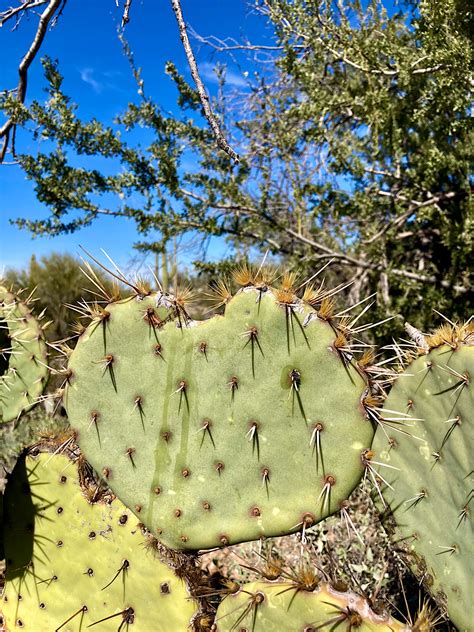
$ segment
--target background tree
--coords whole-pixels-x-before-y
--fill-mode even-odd
[[[275,45],[268,47],[248,91],[236,96],[226,88],[224,67],[220,69],[221,87],[216,108],[243,160],[231,165],[227,156],[217,150],[201,113],[201,99],[170,63],[167,68],[178,89],[182,117],[168,116],[147,96],[139,72],[134,68],[142,97],[109,127],[98,121],[83,122],[77,118],[74,105],[62,91],[58,65],[45,61],[50,96],[46,104],[33,103],[30,109],[7,97],[3,106],[14,121],[31,128],[34,135],[54,142],[55,150],[18,157],[28,177],[34,180],[38,199],[52,209],[49,219],[17,222],[35,234],[57,234],[81,229],[100,215],[123,216],[133,220],[142,239],[137,248],[162,253],[171,239],[188,234],[201,235],[203,251],[199,267],[209,270],[204,251],[211,237],[226,237],[239,255],[252,256],[263,250],[308,274],[329,260],[331,273],[351,283],[351,299],[356,301],[377,289],[379,315],[400,314],[422,328],[434,320],[430,309],[435,307],[453,318],[466,316],[472,308],[471,294],[473,218],[472,189],[469,178],[472,155],[472,130],[470,126],[472,45],[467,5],[459,0],[413,2],[392,15],[377,0],[363,6],[356,0],[308,3],[303,0],[264,0],[255,6],[274,31]],[[71,157],[97,154],[121,165],[115,173],[71,166]],[[150,143],[145,147],[126,143],[126,132],[138,125],[150,129]],[[252,53],[260,47],[246,43],[227,45],[211,40],[212,45],[228,54],[237,48]],[[111,193],[118,195],[118,203],[109,203]],[[399,325],[387,324],[387,334]]]
[[[33,254],[27,268],[21,270],[7,269],[4,276],[4,283],[8,286],[12,285],[16,290],[24,289],[28,293],[34,291],[35,305],[35,314],[45,309],[47,314],[46,319],[51,322],[46,331],[47,338],[55,341],[71,337],[71,324],[79,319],[79,313],[70,307],[84,301],[104,300],[97,296],[98,288],[86,277],[81,268],[91,276],[84,263],[72,256],[67,254],[53,253],[47,256],[43,256],[39,262]],[[109,277],[103,274],[100,269],[94,267],[94,273],[106,289],[111,293],[117,291]]]

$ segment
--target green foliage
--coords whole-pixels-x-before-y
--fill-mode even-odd
[[[77,117],[75,105],[63,94],[58,67],[47,59],[44,64],[50,84],[48,102],[25,107],[6,99],[3,109],[24,125],[34,124],[34,136],[55,142],[56,150],[18,157],[28,177],[35,182],[37,198],[52,210],[45,220],[17,220],[35,234],[61,234],[89,225],[98,215],[123,216],[134,222],[142,238],[138,247],[161,252],[172,237],[185,234],[228,239],[238,254],[268,249],[274,257],[312,272],[322,260],[330,260],[339,277],[354,280],[349,295],[355,302],[378,287],[380,317],[401,313],[420,328],[427,327],[432,306],[460,317],[473,307],[468,289],[472,272],[473,212],[469,168],[472,152],[470,65],[472,50],[466,7],[461,0],[423,1],[391,14],[376,0],[361,8],[359,1],[312,3],[301,0],[267,0],[256,7],[274,31],[276,48],[258,68],[236,107],[220,70],[223,97],[215,106],[225,119],[229,137],[243,158],[238,165],[230,165],[227,157],[215,148],[212,134],[203,124],[196,95],[170,63],[166,69],[178,88],[182,117],[166,115],[144,92],[140,77],[140,101],[132,104],[110,127],[96,120],[84,122]],[[107,169],[71,166],[83,155],[110,159]],[[127,132],[137,127],[149,130],[149,143],[143,147],[127,142]],[[396,323],[384,326],[387,335],[400,326]],[[110,204],[110,194],[116,194],[121,201]]]
[[[341,589],[336,589],[329,585],[315,581],[311,568],[295,574],[290,581],[280,582],[253,582],[242,586],[239,591],[227,597],[220,605],[217,612],[217,632],[231,632],[235,630],[252,630],[252,632],[277,632],[293,630],[300,632],[315,632],[320,629],[343,630],[357,629],[363,632],[399,632],[406,629],[404,625],[393,618],[373,612],[365,599],[355,593]]]
[[[64,402],[83,453],[121,499],[166,545],[186,549],[202,549],[305,529],[338,509],[363,475],[362,451],[370,446],[374,430],[361,401],[369,388],[364,372],[352,361],[348,341],[337,329],[336,320],[329,322],[321,319],[292,293],[288,285],[275,291],[264,285],[244,287],[234,298],[222,291],[220,299],[226,306],[225,315],[198,322],[189,322],[185,311],[186,294],[137,296],[105,307],[81,336],[68,364],[72,374]],[[235,275],[246,277],[246,269]]]
[[[394,539],[398,547],[405,552],[411,566],[440,604],[447,609],[451,619],[458,629],[467,632],[472,627],[470,583],[473,571],[471,546],[473,533],[471,510],[473,479],[471,455],[474,404],[472,379],[474,368],[473,328],[445,326],[427,339],[431,351],[409,363],[394,385],[385,404],[381,427],[376,434],[374,446],[380,464],[379,471],[384,484],[383,495],[391,510],[387,517],[387,524],[394,532]],[[392,422],[383,422],[388,417]]]
[[[138,632],[159,631],[186,631],[197,609],[184,584],[167,565],[158,559],[158,552],[167,553],[166,549],[144,535],[130,511],[95,484],[87,467],[71,463],[67,456],[41,453],[20,458],[7,484],[4,506],[4,539],[7,562],[6,583],[1,606],[6,628],[41,631],[61,629],[66,625],[71,632],[82,630],[101,621],[100,629],[114,631],[130,628]]]
[[[31,409],[38,401],[45,388],[48,377],[48,356],[43,327],[39,319],[34,316],[30,308],[30,299],[23,300],[0,284],[0,325],[3,330],[3,344],[0,353],[4,360],[2,373],[0,377],[0,424],[19,419],[21,414]],[[4,361],[8,358],[8,364]]]

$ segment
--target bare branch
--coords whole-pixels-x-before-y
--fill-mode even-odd
[[[460,294],[468,292],[466,288],[460,285],[452,285],[449,281],[443,280],[439,282],[435,276],[427,276],[404,270],[386,268],[379,264],[357,259],[341,252],[335,251],[328,247],[295,231],[289,227],[281,224],[272,216],[253,207],[221,204],[209,204],[209,208],[220,210],[243,213],[258,216],[272,226],[288,234],[298,241],[321,253],[317,255],[317,259],[334,259],[345,265],[354,266],[364,270],[373,270],[427,284],[439,283],[442,287],[452,288]],[[202,202],[206,201],[204,197],[183,189],[180,191],[185,195]],[[265,238],[266,242],[281,251],[285,250],[282,245]],[[258,240],[263,238],[249,232],[246,236]],[[232,230],[224,228],[224,232],[232,234]],[[199,223],[192,226],[199,229]],[[453,197],[448,192],[445,197]],[[420,202],[419,206],[426,205]]]
[[[446,67],[446,65],[440,63],[432,67],[422,68],[414,70],[412,74],[429,74],[437,71]]]
[[[49,25],[57,9],[64,4],[63,0],[49,0],[48,6],[41,15],[35,36],[27,52],[21,61],[19,67],[19,80],[16,92],[17,99],[20,103],[24,103],[27,87],[27,74],[29,68],[40,48],[43,41]],[[4,139],[3,145],[0,151],[0,163],[3,162],[10,137],[10,131],[15,125],[10,117],[0,129],[0,138]]]
[[[382,229],[366,241],[367,245],[376,241],[389,230],[401,226],[413,213],[422,208],[432,205],[437,205],[438,202],[455,197],[459,193],[453,192],[447,192],[445,193],[441,193],[430,198],[422,202],[418,202],[414,200],[411,200],[411,204],[407,211],[390,222],[387,222],[382,228]],[[407,198],[388,192],[382,191],[378,191],[378,195],[386,195],[403,201]]]
[[[133,52],[130,47],[129,43],[124,34],[123,30],[118,29],[117,31],[119,40],[122,46],[123,53],[127,60],[129,64],[131,71],[136,83],[138,95],[144,100],[146,99],[144,88],[144,81],[141,75],[141,68],[137,67],[135,61]]]
[[[290,229],[286,229],[286,232],[293,235],[294,237],[318,250],[325,252],[325,254],[319,258],[332,258],[337,259],[344,263],[366,269],[383,271],[383,267],[379,264],[358,260],[343,253],[332,251],[328,248],[316,242],[301,235]],[[459,293],[465,293],[469,290],[463,286],[457,285],[453,285],[448,281],[444,280],[440,281],[434,276],[430,276],[422,275],[405,270],[393,269],[387,269],[387,274],[390,274],[427,284],[434,284],[438,283],[443,287],[448,288],[452,288]]]
[[[199,42],[208,46],[209,46],[218,52],[228,52],[237,50],[254,51],[283,51],[284,47],[280,45],[264,45],[252,44],[248,42],[244,44],[240,44],[232,38],[227,38],[223,40],[213,35],[206,37],[202,36],[189,26],[189,29],[193,37]],[[296,45],[296,49],[304,47]]]
[[[235,162],[239,162],[239,156],[231,147],[225,138],[221,130],[217,119],[212,111],[209,98],[199,74],[198,67],[189,40],[180,4],[180,0],[171,0],[172,6],[175,13],[179,28],[180,36],[187,57],[191,72],[204,112],[206,118],[215,136],[218,146],[230,156]]]
[[[16,7],[11,7],[8,9],[0,12],[0,28],[10,19],[17,16],[17,20],[20,13],[27,10],[32,9],[45,4],[49,1],[47,0],[22,0],[21,4]]]
[[[430,284],[434,284],[439,281],[433,276],[427,276],[418,274],[404,270],[392,269],[388,272],[394,275],[414,280],[423,283]],[[450,281],[443,280],[438,283],[443,287],[453,289],[457,292],[463,294],[469,291],[463,286],[457,285],[453,285]]]

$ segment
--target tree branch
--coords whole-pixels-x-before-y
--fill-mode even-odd
[[[389,230],[400,226],[415,212],[419,209],[436,204],[440,201],[447,199],[450,199],[460,194],[457,192],[447,192],[445,193],[441,193],[428,199],[423,202],[419,202],[412,200],[410,206],[405,213],[384,225],[381,230],[366,241],[367,245],[373,243]],[[378,191],[378,195],[386,195],[401,200],[406,200],[406,198],[402,196],[398,196],[389,192]]]
[[[49,0],[23,0],[19,6],[15,7],[11,7],[4,11],[0,12],[0,27],[2,27],[8,20],[22,12],[46,4]],[[14,26],[13,30],[16,28]]]
[[[226,40],[222,40],[213,35],[205,37],[196,32],[194,29],[190,28],[191,34],[197,41],[208,46],[209,46],[218,52],[229,52],[237,50],[250,51],[283,51],[284,47],[281,45],[262,45],[247,43],[243,44],[239,44],[232,38],[228,38],[226,39],[232,41],[232,44],[228,44]],[[296,45],[295,49],[304,47]]]
[[[200,77],[196,61],[189,40],[180,4],[180,0],[171,0],[172,5],[179,27],[180,36],[187,58],[191,72],[204,112],[206,118],[215,136],[218,146],[230,156],[235,162],[239,162],[239,156],[232,148],[227,141],[211,108],[209,97],[206,92],[204,85]]]
[[[427,276],[414,273],[404,270],[392,269],[388,272],[394,275],[414,280],[423,283],[427,283],[431,284],[440,283],[441,286],[445,288],[453,288],[456,292],[464,294],[469,290],[463,286],[457,285],[453,285],[449,281],[443,280],[439,282],[438,279],[434,276]]]
[[[24,103],[26,95],[28,70],[40,48],[49,25],[57,9],[63,2],[63,0],[49,0],[48,6],[41,15],[35,36],[27,52],[21,61],[19,67],[19,81],[16,90],[16,95],[17,99],[20,103]],[[3,145],[0,151],[0,164],[4,159],[10,137],[10,131],[15,125],[10,117],[0,129],[0,138],[4,139]]]
[[[421,275],[410,271],[397,269],[386,269],[379,264],[360,260],[340,252],[336,251],[297,232],[290,228],[280,224],[274,218],[251,207],[234,205],[210,204],[209,208],[220,210],[239,211],[253,215],[257,215],[265,220],[275,227],[285,232],[297,240],[323,253],[316,258],[321,259],[329,258],[338,260],[341,264],[353,266],[368,270],[383,271],[396,276],[406,278],[423,283],[435,284],[439,282],[443,288],[452,288],[459,293],[466,293],[467,289],[460,285],[453,285],[448,281],[440,281],[434,276]],[[434,203],[443,199],[455,197],[453,191],[433,197],[430,201]],[[182,190],[182,193],[199,201],[205,202],[205,198],[186,190]],[[285,250],[281,245],[268,238],[264,240],[281,251]],[[410,216],[418,208],[428,205],[428,200],[409,210]],[[246,236],[257,240],[262,238],[254,234],[247,233]],[[225,233],[234,234],[231,230],[224,229]],[[197,223],[193,227],[200,228]]]

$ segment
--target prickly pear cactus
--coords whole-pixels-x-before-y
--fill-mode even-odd
[[[43,330],[39,320],[34,317],[27,303],[23,301],[16,295],[0,285],[0,330],[1,336],[0,347],[0,423],[14,420],[33,406],[45,388],[48,374],[47,361],[47,350]]]
[[[237,593],[229,595],[222,601],[217,611],[215,627],[216,632],[246,631],[259,632],[280,632],[284,630],[299,632],[315,632],[322,629],[333,630],[359,630],[363,632],[394,632],[406,630],[403,624],[386,615],[379,615],[372,611],[367,601],[360,596],[350,591],[344,592],[337,591],[328,584],[320,584],[312,590],[303,589],[290,583],[259,581],[243,585]]]
[[[367,378],[351,359],[348,340],[335,327],[312,311],[286,286],[279,290],[250,286],[224,298],[225,314],[200,322],[189,322],[178,298],[157,294],[138,297],[108,305],[79,339],[69,363],[70,376],[65,401],[69,419],[87,459],[128,507],[168,546],[184,549],[201,549],[303,530],[335,511],[358,483],[364,470],[361,453],[372,442],[373,430],[362,403],[368,391]]]
[[[474,328],[470,325],[457,327],[445,326],[422,341],[421,355],[409,363],[396,381],[385,404],[381,428],[377,430],[374,447],[379,463],[379,474],[385,500],[391,510],[387,523],[395,528],[394,539],[408,554],[414,569],[440,604],[446,608],[451,619],[460,630],[472,630],[472,596],[470,588],[474,571],[472,551],[473,533],[472,514],[470,504],[473,497],[473,478],[472,447],[474,443]]]
[[[50,632],[55,629],[75,632],[97,625],[100,630],[113,632],[130,629],[138,631],[187,632],[196,609],[183,582],[145,546],[146,542],[135,517],[120,501],[104,494],[97,486],[89,483],[87,466],[78,467],[67,456],[43,454],[22,457],[8,481],[5,498],[4,537],[7,566],[5,588],[0,604],[6,630],[22,630],[34,632]]]

